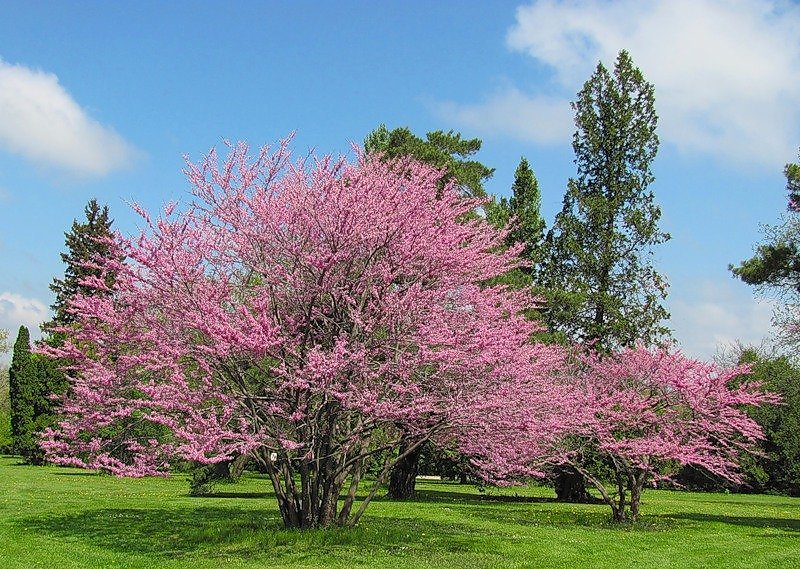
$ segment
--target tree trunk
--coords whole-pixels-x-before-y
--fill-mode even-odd
[[[391,473],[389,486],[387,495],[391,498],[396,499],[408,499],[413,497],[415,493],[415,483],[419,468],[419,460],[421,452],[421,445],[397,462]],[[407,445],[400,448],[399,453],[402,454],[407,449]]]
[[[591,501],[591,497],[586,487],[585,480],[582,474],[572,467],[564,465],[557,468],[555,472],[554,485],[558,501],[578,503],[585,503]]]

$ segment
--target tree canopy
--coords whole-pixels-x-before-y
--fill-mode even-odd
[[[77,323],[63,347],[42,347],[44,352],[74,362],[75,377],[63,408],[65,418],[45,445],[53,460],[137,476],[167,471],[171,457],[212,464],[248,452],[269,475],[286,526],[307,527],[355,524],[394,463],[428,440],[483,433],[484,417],[501,417],[508,400],[524,401],[528,423],[551,411],[554,398],[547,379],[556,356],[553,349],[528,342],[538,326],[519,314],[531,302],[526,292],[484,284],[519,263],[514,250],[501,251],[502,234],[481,220],[464,218],[477,202],[463,197],[455,181],[441,185],[441,171],[406,157],[391,161],[364,156],[355,164],[324,158],[311,167],[291,163],[287,148],[263,149],[253,158],[241,144],[220,164],[215,151],[199,164],[187,165],[196,203],[180,214],[170,205],[158,219],[141,210],[147,229],[141,236],[119,240],[113,253],[99,260],[101,274],[86,281],[87,287],[110,294],[78,294],[69,301]],[[369,459],[382,453],[388,457],[368,495],[356,507],[356,491]],[[139,438],[130,426],[146,421],[165,428],[162,433]]]

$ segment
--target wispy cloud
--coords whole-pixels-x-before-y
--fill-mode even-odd
[[[571,110],[567,101],[557,98],[525,94],[513,86],[508,86],[496,92],[484,101],[476,104],[458,104],[449,101],[438,105],[438,112],[449,121],[490,134],[509,134],[519,139],[546,144],[558,143],[570,137],[572,121]]]
[[[82,176],[97,177],[130,164],[137,154],[136,150],[111,128],[103,125],[92,119],[67,92],[54,74],[8,63],[0,59],[0,147],[8,152],[22,156],[37,164],[58,168]]]
[[[481,103],[446,102],[438,108],[448,117],[488,133],[502,132],[515,137],[546,143],[559,138],[566,143],[572,128],[568,104],[600,59],[610,67],[620,49],[627,49],[648,80],[655,84],[657,110],[661,118],[659,132],[662,140],[686,152],[707,154],[744,163],[778,167],[794,157],[800,138],[800,72],[800,5],[780,0],[570,0],[540,0],[516,9],[516,23],[509,29],[506,40],[509,49],[529,55],[551,70],[547,92],[560,91],[561,98],[548,98],[545,105],[538,93],[524,94],[512,88]]]
[[[717,353],[738,343],[758,346],[772,335],[772,316],[775,305],[772,301],[755,299],[749,290],[742,290],[742,286],[729,279],[724,281],[705,280],[701,282],[693,283],[691,300],[676,296],[668,303],[672,314],[670,325],[679,344],[688,355],[710,360]]]

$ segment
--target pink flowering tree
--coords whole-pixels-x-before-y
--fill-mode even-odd
[[[213,150],[205,160],[186,169],[195,201],[181,213],[172,204],[156,219],[139,209],[145,228],[138,237],[115,239],[116,254],[97,261],[101,275],[84,283],[108,294],[75,297],[70,307],[77,320],[64,347],[44,349],[74,363],[74,381],[64,405],[64,419],[43,444],[51,460],[127,476],[165,474],[174,457],[209,464],[247,453],[269,474],[285,526],[301,528],[356,524],[394,463],[428,440],[453,441],[499,415],[509,396],[527,399],[526,419],[531,425],[549,409],[548,376],[559,360],[557,350],[529,343],[536,326],[519,313],[534,301],[525,293],[485,283],[517,266],[517,249],[503,251],[504,234],[470,213],[482,202],[461,197],[456,187],[439,188],[440,171],[412,161],[386,163],[360,155],[355,164],[328,159],[293,163],[285,143],[275,150],[263,149],[252,158],[240,143],[221,161]],[[369,461],[387,455],[376,480],[359,503],[355,494]],[[115,274],[113,290],[107,289],[105,272]]]
[[[557,445],[550,452],[538,453],[538,457],[547,456],[550,463],[571,465],[584,475],[610,507],[615,521],[638,520],[641,494],[645,484],[668,478],[677,465],[695,465],[732,481],[743,481],[736,460],[742,452],[753,451],[758,440],[763,437],[760,427],[743,410],[744,406],[778,402],[778,397],[761,390],[758,384],[738,381],[750,369],[746,366],[724,369],[716,365],[687,358],[678,352],[665,349],[648,349],[640,345],[609,356],[592,355],[583,359],[581,367],[572,375],[574,408],[572,416],[568,416]],[[594,461],[599,457],[610,472],[610,483],[596,470],[586,466],[590,456]]]

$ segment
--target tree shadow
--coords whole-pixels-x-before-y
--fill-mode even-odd
[[[267,556],[271,559],[286,557],[342,555],[345,559],[364,550],[392,554],[410,549],[446,551],[466,551],[480,538],[465,525],[440,523],[401,517],[365,517],[357,527],[321,529],[310,531],[285,529],[277,511],[212,506],[189,508],[107,508],[65,515],[31,517],[17,520],[15,525],[54,539],[82,542],[117,552],[138,554],[157,559],[174,559],[200,554],[206,557],[234,556],[239,557]]]
[[[545,503],[556,503],[557,499],[553,497],[523,496],[515,495],[495,495],[487,493],[465,493],[441,490],[417,490],[414,497],[401,501],[412,502],[434,503],[439,502],[463,502],[486,503],[518,503],[522,504]],[[394,500],[391,498],[383,497],[382,500]]]
[[[667,519],[681,519],[705,523],[714,522],[748,527],[760,529],[776,529],[788,532],[795,532],[800,533],[800,519],[767,517],[739,516],[722,515],[695,513],[673,513],[669,514],[662,514],[658,516]]]

